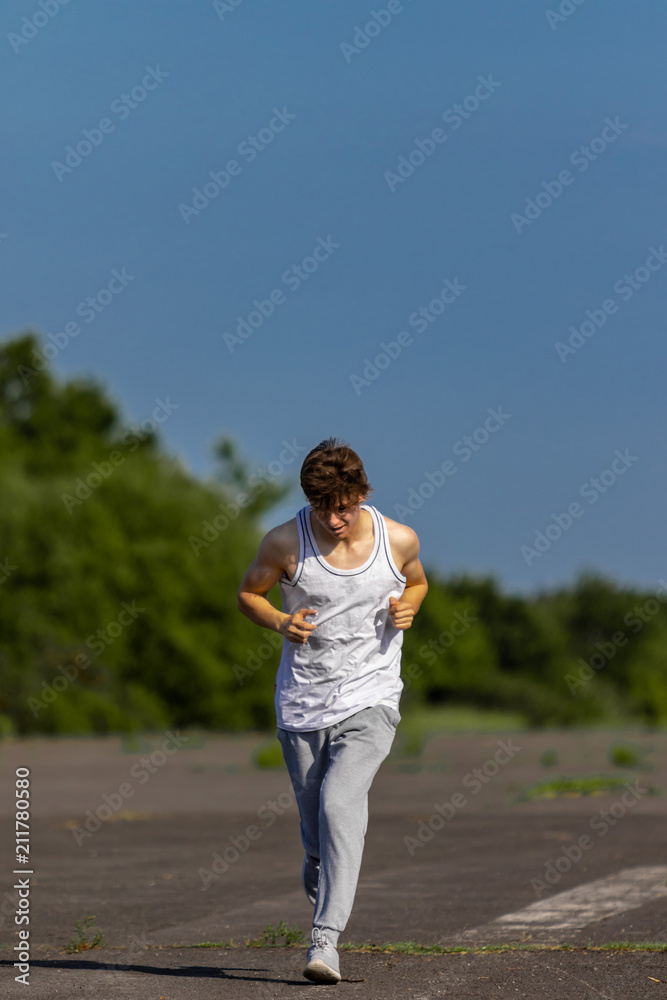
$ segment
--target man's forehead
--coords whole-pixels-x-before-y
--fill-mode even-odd
[[[351,501],[348,499],[343,499],[338,503],[328,503],[317,505],[314,509],[320,512],[327,513],[332,512],[337,513],[347,511],[353,509],[359,501]]]

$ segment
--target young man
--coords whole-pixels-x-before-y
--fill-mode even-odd
[[[368,792],[376,772],[390,750],[400,718],[400,666],[403,632],[408,629],[429,588],[419,558],[419,541],[413,529],[383,516],[364,500],[373,492],[359,456],[347,445],[329,437],[309,452],[301,469],[301,485],[308,502],[294,518],[268,532],[239,589],[239,609],[253,621],[285,636],[275,693],[278,733],[299,809],[301,841],[305,850],[302,877],[307,897],[315,908],[305,976],[313,982],[337,983],[341,979],[336,945],[350,915],[356,890],[368,820]],[[265,597],[275,584],[280,583],[283,611],[278,611]]]

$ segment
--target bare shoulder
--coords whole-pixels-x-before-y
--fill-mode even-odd
[[[285,573],[291,578],[295,567],[298,563],[299,544],[297,523],[295,518],[269,530],[261,541],[257,554],[247,570],[240,586],[240,591],[265,596]]]
[[[291,580],[299,564],[300,542],[297,518],[294,517],[270,530],[262,541],[258,557],[260,561],[284,572]]]
[[[403,564],[417,557],[419,553],[419,540],[415,531],[410,527],[383,515],[384,516],[392,552],[401,556]]]
[[[269,530],[262,540],[260,550],[265,557],[269,559],[277,565],[285,566],[299,557],[299,535],[296,516]]]

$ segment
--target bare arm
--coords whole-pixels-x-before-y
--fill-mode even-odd
[[[390,598],[390,613],[394,627],[405,630],[409,628],[428,591],[428,583],[419,556],[419,540],[412,528],[389,520],[391,548],[400,554],[400,560],[395,560],[406,580],[405,587],[400,599]]]
[[[305,620],[305,615],[316,614],[315,609],[302,609],[290,615],[277,610],[265,596],[279,580],[283,574],[292,540],[289,523],[270,530],[261,542],[257,555],[248,568],[238,591],[238,609],[258,625],[279,632],[292,642],[304,643],[315,625]]]

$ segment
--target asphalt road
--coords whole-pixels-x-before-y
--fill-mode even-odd
[[[382,767],[373,786],[364,860],[353,915],[340,940],[357,943],[413,942],[467,947],[465,953],[426,956],[342,950],[340,994],[362,997],[604,997],[621,999],[664,995],[667,984],[667,952],[584,949],[614,942],[666,942],[667,860],[665,849],[667,738],[660,734],[546,732],[447,736],[432,739],[418,760],[390,758]],[[297,989],[319,989],[301,977],[306,951],[297,947],[193,948],[203,942],[242,942],[281,922],[308,932],[311,910],[299,882],[301,858],[297,814],[286,771],[257,770],[251,759],[263,736],[198,738],[194,733],[171,754],[160,749],[165,738],[149,737],[143,747],[124,746],[120,739],[4,741],[0,746],[0,870],[2,877],[0,932],[3,996],[21,996],[22,984],[13,982],[17,895],[13,879],[30,878],[30,997],[155,997],[283,997]],[[603,774],[622,778],[620,788],[603,794],[524,802],[521,792],[547,778]],[[14,875],[15,768],[29,767],[31,786],[30,875]],[[63,953],[78,920],[93,915],[106,944],[78,954]],[[609,745],[620,738],[643,747],[650,770],[618,769],[608,760]],[[573,944],[584,950],[535,952],[515,948],[524,945]],[[539,760],[546,749],[556,750],[558,763],[546,768]],[[506,942],[513,950],[483,953],[479,947]]]

